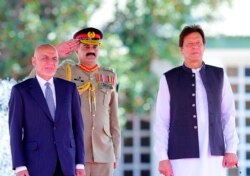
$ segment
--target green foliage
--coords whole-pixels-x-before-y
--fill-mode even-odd
[[[224,2],[228,2],[230,0],[206,0],[202,1],[198,0],[123,0],[125,1],[114,0],[115,4],[114,19],[103,26],[104,36],[100,58],[101,64],[115,68],[120,85],[119,96],[121,113],[149,113],[152,109],[156,96],[158,85],[158,79],[151,69],[151,65],[154,60],[163,59],[167,60],[174,65],[180,62],[180,55],[178,49],[178,35],[184,24],[196,23],[206,20],[212,20],[215,14],[214,9]],[[73,33],[84,26],[87,26],[90,18],[103,2],[100,0],[25,0],[21,1],[14,0],[0,1],[0,24],[1,30],[0,41],[0,77],[12,77],[15,79],[21,79],[29,73],[32,67],[30,61],[35,47],[41,43],[50,43],[55,45],[71,38]]]
[[[1,77],[12,77],[16,79],[20,79],[27,75],[31,68],[31,64],[30,61],[35,47],[41,43],[46,43],[57,44],[63,40],[71,38],[73,32],[82,27],[85,26],[91,15],[99,6],[100,2],[99,0],[66,0],[62,1],[58,0],[26,0],[22,1],[12,0],[1,1],[0,6],[1,35],[0,56],[0,60],[1,64],[0,69],[0,73]]]

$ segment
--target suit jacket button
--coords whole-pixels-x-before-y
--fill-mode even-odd
[[[198,127],[196,126],[194,126],[194,129],[198,129]]]

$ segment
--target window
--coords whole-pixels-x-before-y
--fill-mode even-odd
[[[131,146],[132,148],[133,144],[133,138],[131,137],[125,137],[124,140],[124,146]]]
[[[141,154],[141,163],[150,163],[150,157],[149,153],[145,154]]]
[[[146,121],[141,121],[140,124],[141,129],[146,130],[150,129],[150,123]]]
[[[231,86],[233,93],[238,93],[238,85],[236,84],[231,84]]]
[[[150,137],[149,136],[147,137],[141,137],[141,146],[150,146]]]
[[[248,77],[250,76],[250,68],[245,68],[245,76]]]
[[[133,163],[133,155],[131,154],[124,154],[124,163]]]
[[[228,76],[234,77],[238,75],[238,68],[236,67],[228,67],[226,71]]]
[[[246,93],[250,93],[250,85],[246,84],[248,85],[245,85],[245,91]]]

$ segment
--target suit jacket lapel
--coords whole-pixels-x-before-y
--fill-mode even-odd
[[[53,121],[53,120],[49,111],[47,103],[41,88],[36,78],[33,78],[33,79],[30,86],[30,93],[31,95],[39,105],[49,119]]]

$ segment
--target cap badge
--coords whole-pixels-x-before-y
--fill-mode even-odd
[[[94,38],[95,36],[95,32],[93,32],[89,31],[88,34],[88,38]]]

